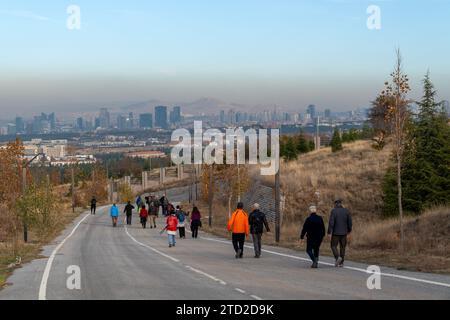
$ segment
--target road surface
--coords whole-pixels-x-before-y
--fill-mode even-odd
[[[367,280],[370,275],[366,271],[367,265],[348,262],[345,268],[334,269],[331,258],[323,257],[319,269],[310,269],[310,263],[305,254],[287,249],[265,246],[261,259],[254,259],[250,242],[243,259],[235,259],[230,241],[203,233],[199,233],[199,239],[191,239],[188,231],[186,239],[177,239],[176,248],[168,248],[167,237],[158,233],[164,224],[160,218],[158,229],[142,229],[135,214],[132,226],[124,226],[122,213],[119,227],[112,228],[107,208],[100,208],[96,216],[84,214],[50,245],[44,248],[42,259],[38,259],[16,270],[8,280],[9,285],[0,292],[0,299],[84,299],[93,300],[116,299],[174,299],[179,300],[216,299],[221,300],[314,299],[450,299],[450,276],[405,272],[381,267],[381,290],[368,290]],[[79,267],[81,289],[68,289],[67,280],[71,275],[66,272],[69,266]],[[184,190],[169,191],[169,197],[174,201],[180,201],[184,196]]]

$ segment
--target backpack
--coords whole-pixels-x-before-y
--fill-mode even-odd
[[[263,231],[264,223],[264,217],[262,213],[261,212],[257,212],[257,213],[253,215],[253,227],[252,229],[258,233],[260,233]]]
[[[180,211],[177,215],[179,222],[181,223],[185,222],[186,218],[185,214],[183,213],[185,212]]]

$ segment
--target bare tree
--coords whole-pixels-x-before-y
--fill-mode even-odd
[[[404,235],[403,216],[402,193],[402,180],[401,178],[404,149],[406,142],[406,126],[410,117],[410,114],[408,106],[410,102],[407,98],[407,94],[410,90],[409,81],[408,76],[403,71],[401,54],[399,49],[396,53],[397,55],[396,64],[394,70],[391,74],[391,83],[387,82],[385,84],[385,88],[381,95],[387,99],[384,101],[390,101],[388,115],[391,124],[394,141],[394,148],[397,171],[398,206],[400,221],[400,250],[404,251]]]

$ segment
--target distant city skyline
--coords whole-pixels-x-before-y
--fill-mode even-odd
[[[0,0],[2,50],[0,54],[0,119],[8,119],[40,112],[65,113],[96,110],[101,107],[116,108],[154,99],[181,105],[205,97],[221,100],[230,105],[239,103],[245,108],[268,108],[275,105],[297,111],[313,103],[318,110],[330,109],[340,111],[369,106],[388,78],[394,64],[396,47],[400,47],[404,60],[404,68],[411,81],[411,98],[418,99],[422,96],[421,80],[429,68],[440,100],[450,100],[450,43],[445,39],[450,31],[450,1],[436,0],[397,1],[333,0],[266,1],[258,0],[202,1],[74,1],[81,8],[81,30],[66,29],[67,5],[50,1],[29,2],[24,0],[8,1]],[[368,5],[378,5],[381,11],[381,30],[369,30],[366,25]],[[210,112],[219,113],[220,107]]]

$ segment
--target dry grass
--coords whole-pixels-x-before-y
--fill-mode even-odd
[[[390,147],[382,151],[377,151],[370,147],[370,141],[360,141],[344,145],[344,150],[337,153],[331,153],[330,147],[301,156],[297,161],[281,164],[281,180],[283,193],[286,197],[286,209],[284,213],[284,219],[291,221],[302,221],[307,213],[310,204],[316,204],[320,213],[328,215],[335,199],[339,198],[343,199],[346,207],[351,211],[353,216],[357,218],[362,218],[366,221],[377,219],[381,212],[381,181],[389,164],[391,152]],[[318,197],[314,194],[317,192],[321,193]]]
[[[286,199],[282,228],[280,246],[287,247],[297,250],[306,250],[298,242],[300,229],[308,213],[309,204],[318,204],[318,211],[325,219],[326,224],[335,198],[342,198],[346,207],[351,211],[354,222],[354,229],[351,243],[348,249],[348,258],[352,260],[410,270],[450,274],[450,207],[440,207],[428,211],[419,217],[405,217],[405,229],[406,243],[404,252],[399,252],[399,223],[397,219],[382,219],[381,214],[382,195],[381,182],[390,161],[391,151],[389,147],[381,151],[373,150],[367,140],[344,145],[344,150],[333,154],[328,148],[301,156],[297,161],[282,164],[281,179],[282,189]],[[226,230],[227,212],[226,207],[219,203],[215,203],[213,227],[205,230],[221,236],[229,236]],[[273,233],[263,237],[266,244],[276,245]],[[322,246],[323,255],[332,255],[329,244],[326,240]],[[205,217],[207,214],[207,205],[199,204]],[[274,177],[267,177],[265,183],[271,184]],[[320,198],[315,197],[316,191],[320,192]]]
[[[39,257],[42,247],[52,241],[59,233],[63,231],[65,227],[77,217],[78,217],[83,210],[83,208],[77,208],[73,213],[71,206],[71,199],[66,196],[68,190],[68,186],[59,186],[55,188],[55,192],[59,195],[58,199],[60,200],[58,211],[59,212],[57,222],[54,227],[45,237],[40,239],[33,230],[29,230],[29,239],[28,243],[24,243],[21,238],[18,247],[18,254],[20,257],[20,264],[15,265],[16,257],[13,253],[13,248],[11,243],[5,242],[0,243],[0,291],[6,284],[6,279],[14,270],[16,268],[20,267],[21,265]]]

